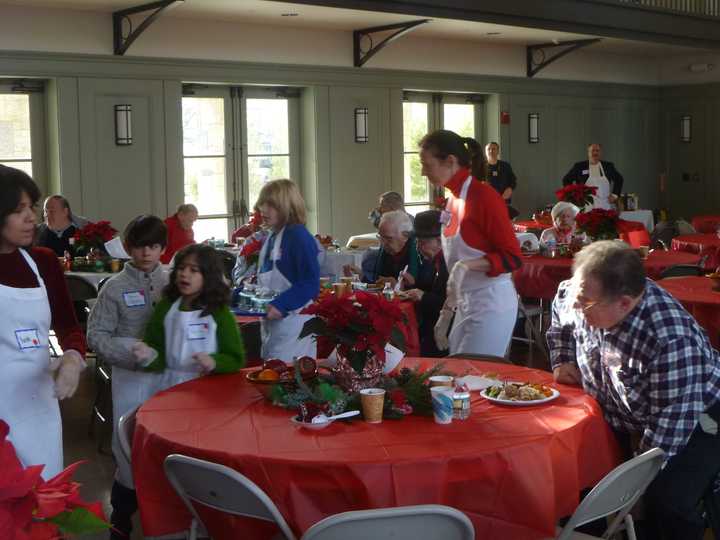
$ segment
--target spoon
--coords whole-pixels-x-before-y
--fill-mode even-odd
[[[352,417],[360,414],[360,410],[352,410],[354,411],[349,411],[336,415],[330,416],[320,413],[312,418],[311,424],[322,424],[329,423],[335,420],[345,418]]]

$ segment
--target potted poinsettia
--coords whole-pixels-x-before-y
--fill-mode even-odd
[[[106,521],[100,502],[88,503],[82,500],[79,493],[80,484],[72,481],[72,476],[82,461],[69,466],[62,472],[48,481],[44,481],[41,476],[44,465],[33,465],[25,467],[20,463],[13,446],[7,439],[9,428],[7,423],[0,419],[0,537],[4,540],[58,540],[80,535],[104,532],[111,527]]]
[[[89,253],[93,248],[104,253],[104,244],[113,239],[117,232],[111,225],[110,221],[99,221],[95,223],[89,222],[81,228],[76,231],[73,237],[76,254]]]
[[[382,375],[388,352],[393,350],[389,345],[404,353],[405,340],[399,326],[407,321],[397,301],[389,301],[380,295],[358,291],[352,296],[325,295],[303,310],[304,314],[315,315],[304,326],[299,337],[313,336],[328,340],[335,348],[337,362],[332,369],[337,383],[347,392],[356,392],[363,388],[375,386]]]
[[[558,201],[570,202],[582,210],[585,207],[593,203],[593,196],[597,193],[597,188],[583,184],[570,184],[560,189],[555,192]]]
[[[617,212],[613,210],[594,209],[589,212],[579,213],[576,217],[576,226],[577,230],[585,233],[594,240],[613,239],[618,238],[618,224],[619,216]]]

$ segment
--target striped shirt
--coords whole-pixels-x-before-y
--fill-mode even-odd
[[[641,433],[640,449],[645,450],[659,446],[670,458],[684,448],[697,424],[700,414],[720,400],[720,358],[709,342],[707,335],[689,313],[671,296],[651,280],[647,281],[642,299],[624,319],[611,329],[597,329],[589,326],[581,310],[574,309],[575,296],[569,279],[561,284],[553,303],[551,326],[546,334],[553,368],[565,362],[576,362],[581,372],[584,390],[596,399],[603,409],[606,420],[618,431]]]

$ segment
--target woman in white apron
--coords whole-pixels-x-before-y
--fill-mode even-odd
[[[256,206],[260,211],[265,225],[272,231],[264,244],[259,256],[257,281],[260,287],[276,295],[268,305],[266,318],[261,322],[262,340],[261,355],[263,359],[277,358],[291,364],[296,357],[307,356],[316,357],[316,344],[311,336],[298,339],[304,324],[313,316],[300,314],[302,310],[315,299],[319,291],[319,267],[317,242],[305,227],[305,204],[296,185],[289,180],[280,179],[269,182],[262,188]]]
[[[510,274],[521,265],[520,249],[509,219],[504,201],[491,186],[476,179],[484,174],[484,161],[481,147],[474,139],[460,137],[452,131],[440,130],[423,137],[420,155],[423,173],[433,185],[442,186],[450,191],[447,206],[441,218],[444,224],[441,238],[446,262],[450,270],[447,299],[435,328],[435,336],[438,348],[443,349],[449,345],[450,354],[485,354],[503,357],[506,353],[517,316],[517,295]],[[447,332],[454,312],[454,320],[448,343]]]
[[[70,397],[76,390],[80,373],[84,367],[82,355],[84,344],[61,271],[54,253],[43,248],[32,248],[31,253],[22,247],[32,244],[36,221],[34,207],[40,196],[38,188],[26,174],[18,170],[0,166],[0,263],[3,267],[0,279],[0,306],[4,307],[0,323],[0,361],[3,365],[0,380],[0,416],[10,427],[8,439],[13,445],[23,466],[45,465],[41,475],[47,480],[63,470],[62,431],[58,400]],[[51,305],[45,280],[36,261],[42,262],[46,278],[51,278],[60,291],[54,291],[53,297],[65,302],[63,307],[69,311],[70,332],[77,331],[75,338],[69,334],[68,327],[64,327],[61,341],[66,349],[62,357],[50,364],[48,338],[51,321],[56,314],[57,305]],[[69,347],[73,340],[80,352]]]

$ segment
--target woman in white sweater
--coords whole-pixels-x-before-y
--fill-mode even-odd
[[[551,211],[554,226],[543,231],[540,238],[540,244],[546,246],[549,244],[570,244],[574,242],[586,242],[586,235],[583,233],[578,233],[576,230],[575,218],[579,212],[579,208],[571,203],[562,201],[555,204]]]

